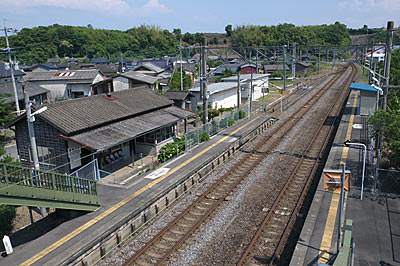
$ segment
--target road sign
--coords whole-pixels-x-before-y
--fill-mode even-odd
[[[283,90],[281,89],[279,89],[279,94],[283,95]]]

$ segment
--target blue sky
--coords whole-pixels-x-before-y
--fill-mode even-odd
[[[385,27],[388,20],[395,20],[395,26],[399,26],[400,18],[400,0],[304,0],[300,1],[290,0],[254,0],[250,1],[228,0],[199,0],[195,1],[183,0],[0,0],[0,19],[6,19],[7,26],[19,29],[26,27],[57,24],[85,26],[89,24],[96,28],[125,30],[142,24],[159,26],[163,29],[181,28],[183,32],[223,32],[226,25],[231,24],[235,27],[239,25],[275,25],[283,23],[291,23],[297,25],[306,25],[329,24],[339,21],[353,28],[359,28],[366,24],[370,27]]]

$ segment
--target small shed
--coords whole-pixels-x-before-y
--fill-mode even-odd
[[[351,83],[350,88],[350,90],[356,90],[360,91],[360,97],[359,108],[357,113],[360,115],[370,115],[376,108],[376,103],[379,96],[377,95],[378,91],[378,90],[370,85],[366,84],[355,83]]]

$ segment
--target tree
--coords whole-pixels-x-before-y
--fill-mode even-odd
[[[232,35],[232,24],[231,26],[230,24],[226,26],[225,29],[227,36],[231,37]]]
[[[11,95],[9,94],[4,93],[0,93],[0,126],[3,126],[15,118],[15,114],[13,114],[13,107],[11,103],[6,103],[7,99],[7,98],[4,97],[11,97]]]
[[[222,78],[228,77],[232,76],[236,74],[231,68],[225,67],[226,68],[222,71],[221,75],[222,73],[222,75],[215,78],[216,83],[217,82],[220,82]]]
[[[182,37],[181,29],[177,28],[175,29],[173,29],[173,33],[178,41],[179,41],[183,38]]]
[[[172,90],[180,90],[181,88],[181,79],[180,68],[178,68],[173,74],[172,78],[169,84],[169,88]],[[191,88],[192,84],[191,76],[188,74],[183,70],[182,73],[183,85],[183,89],[185,90]]]

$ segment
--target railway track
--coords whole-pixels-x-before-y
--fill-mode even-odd
[[[342,89],[337,99],[339,104],[335,104],[329,109],[314,135],[308,144],[297,163],[292,168],[293,170],[270,208],[264,218],[236,265],[273,265],[279,261],[279,257],[281,253],[307,193],[320,162],[322,158],[322,153],[328,142],[334,127],[337,118],[341,110],[342,103],[347,97],[349,93]],[[351,72],[344,87],[348,87],[355,74],[355,66],[351,65]],[[326,123],[328,117],[336,117],[331,123]]]
[[[179,248],[186,240],[213,212],[226,198],[252,171],[281,141],[312,107],[335,82],[345,70],[336,73],[307,103],[296,110],[295,114],[282,123],[269,134],[259,141],[254,149],[251,151],[233,167],[211,187],[199,197],[177,217],[131,257],[126,261],[124,265],[157,265],[166,262],[171,254]]]

